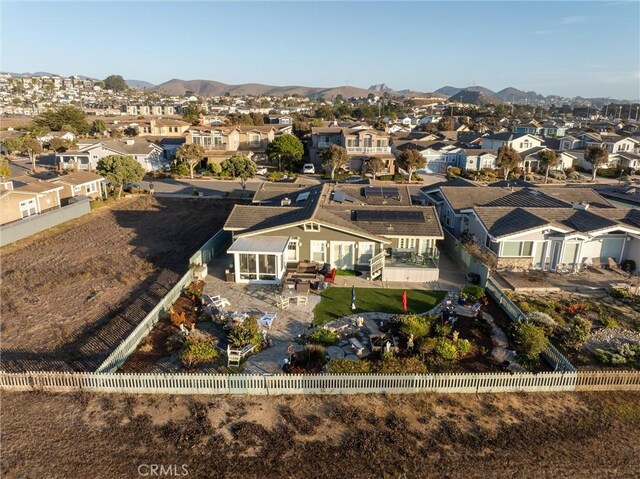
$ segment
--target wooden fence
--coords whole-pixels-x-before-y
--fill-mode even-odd
[[[205,394],[280,395],[303,394],[307,395],[405,393],[497,393],[530,392],[593,391],[620,390],[640,391],[640,371],[599,371],[588,372],[502,373],[432,374],[422,375],[385,375],[371,374],[349,375],[255,375],[173,374],[133,374],[48,372],[0,373],[0,389],[11,391],[41,391],[64,392],[84,391],[109,393],[184,394]]]

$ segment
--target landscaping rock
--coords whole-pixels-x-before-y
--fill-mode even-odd
[[[330,346],[326,348],[326,351],[329,356],[332,360],[337,359],[341,359],[345,357],[345,352],[342,348],[335,346]]]
[[[350,361],[359,361],[360,358],[357,355],[353,354],[348,354],[350,355],[346,355],[345,358],[346,359]]]

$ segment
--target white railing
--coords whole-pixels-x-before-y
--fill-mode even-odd
[[[346,147],[347,153],[391,153],[391,147]]]
[[[0,389],[11,391],[43,391],[70,392],[82,390],[107,393],[186,394],[211,394],[278,395],[302,394],[315,395],[340,394],[424,393],[497,393],[520,392],[554,392],[584,390],[617,390],[640,391],[640,371],[599,371],[594,372],[494,373],[430,374],[420,375],[380,374],[342,375],[248,375],[186,374],[140,374],[45,372],[0,373]]]
[[[370,279],[375,279],[382,271],[385,265],[385,253],[383,250],[382,252],[373,257],[369,260],[370,270]]]

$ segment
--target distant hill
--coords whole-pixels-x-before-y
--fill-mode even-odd
[[[152,83],[146,81],[136,80],[125,80],[126,83],[130,88],[140,90],[146,89],[149,90],[153,89],[157,86]]]
[[[435,89],[435,93],[441,94],[446,96],[448,97],[454,95],[464,89],[462,88],[455,87],[449,86],[445,86],[436,90]]]
[[[499,99],[505,102],[525,103],[537,100],[544,100],[545,97],[533,91],[526,92],[512,87],[508,87],[496,93],[494,96]]]
[[[27,72],[23,73],[3,72],[1,73],[4,74],[8,74],[12,76],[13,77],[32,77],[53,76],[57,76],[56,74],[47,72],[37,72],[31,73]]]
[[[394,90],[386,85],[386,83],[382,83],[380,84],[376,84],[369,87],[369,90],[379,92],[393,92]]]
[[[502,101],[491,95],[477,89],[474,90],[470,89],[464,89],[449,97],[449,101],[479,105],[492,104],[502,103]]]

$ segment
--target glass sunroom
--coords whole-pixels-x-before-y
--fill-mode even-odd
[[[279,284],[286,271],[286,253],[290,238],[277,236],[267,236],[259,237],[238,237],[227,251],[234,256],[234,267],[235,283],[248,283]]]

